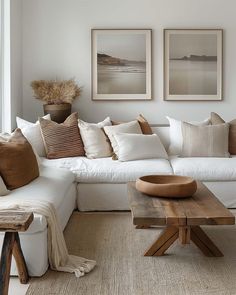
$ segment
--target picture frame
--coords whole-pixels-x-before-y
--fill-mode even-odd
[[[169,101],[219,101],[223,99],[223,29],[164,29],[164,100]]]
[[[92,75],[92,82],[92,100],[97,101],[128,100],[132,101],[141,100],[152,100],[152,88],[151,84],[152,78],[152,69],[151,65],[152,51],[152,29],[91,29]]]

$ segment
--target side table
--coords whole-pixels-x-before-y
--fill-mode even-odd
[[[7,295],[8,293],[10,274],[12,255],[14,256],[16,263],[18,271],[19,279],[22,284],[26,284],[29,279],[28,273],[24,257],[22,251],[18,232],[22,232],[26,231],[32,222],[34,217],[32,212],[12,211],[0,211],[0,231],[5,232],[1,255],[0,270],[0,294]]]

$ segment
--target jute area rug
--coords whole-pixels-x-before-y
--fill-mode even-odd
[[[168,250],[168,254],[162,257],[142,257],[143,252],[158,236],[160,229],[135,229],[132,223],[130,213],[81,213],[75,212],[72,216],[65,231],[65,235],[70,254],[77,254],[97,261],[97,266],[92,272],[79,279],[72,274],[55,272],[49,270],[43,277],[31,280],[27,295],[55,294],[60,295],[80,294],[85,295],[132,295],[193,295],[236,295],[236,226],[229,226],[203,227],[226,256],[219,258],[207,258],[193,245],[181,246],[176,244]]]

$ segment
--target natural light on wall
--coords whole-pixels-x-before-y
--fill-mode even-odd
[[[10,60],[10,0],[0,0],[0,34],[0,67],[1,71],[0,74],[0,108],[1,106],[0,113],[0,130],[6,132],[11,132],[11,83]]]

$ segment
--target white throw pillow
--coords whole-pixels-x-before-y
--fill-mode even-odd
[[[151,135],[135,134],[118,133],[114,134],[118,147],[118,151],[117,155],[119,161],[127,161],[147,159],[155,158],[159,158],[168,159],[168,156],[166,151],[158,136],[155,134]]]
[[[116,155],[118,151],[118,148],[116,140],[114,136],[114,134],[121,133],[140,134],[142,134],[142,130],[137,120],[117,125],[109,126],[105,126],[104,129],[105,132],[109,138],[110,141],[114,152]]]
[[[1,176],[0,177],[0,196],[4,196],[8,194],[9,194],[10,191],[7,189],[5,184]]]
[[[182,151],[183,140],[182,129],[182,121],[171,118],[167,116],[165,117],[168,119],[170,126],[169,133],[170,143],[169,147],[168,152],[170,155],[180,155]],[[187,123],[198,126],[206,126],[210,124],[210,120],[209,118],[205,120],[200,122],[192,121]]]
[[[42,136],[39,121],[35,122],[37,123],[32,123],[18,117],[16,117],[17,127],[20,128],[23,134],[27,139],[34,149],[38,155],[42,157],[46,157],[46,153]],[[50,120],[50,114],[46,115],[42,118]]]
[[[84,149],[87,157],[91,159],[107,157],[110,157],[112,154],[112,149],[109,140],[105,134],[103,128],[106,126],[111,126],[112,124],[110,118],[108,117],[103,121],[96,124],[92,123],[88,123],[81,120],[78,120],[78,124],[80,131],[81,137],[84,145]]]

